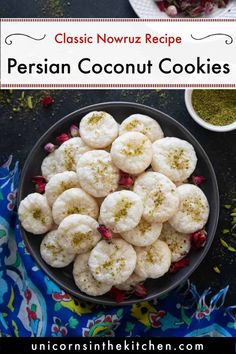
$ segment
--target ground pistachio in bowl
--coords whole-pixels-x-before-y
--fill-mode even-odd
[[[236,129],[236,90],[208,89],[196,89],[194,90],[186,90],[185,95],[185,100],[186,106],[190,114],[195,121],[203,127],[210,130],[214,131],[223,132],[232,130]]]

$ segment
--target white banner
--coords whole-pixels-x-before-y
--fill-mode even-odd
[[[111,19],[1,19],[1,88],[140,88],[168,87],[173,88],[196,87],[220,87],[231,88],[236,86],[236,20],[222,19],[175,19],[171,20]]]

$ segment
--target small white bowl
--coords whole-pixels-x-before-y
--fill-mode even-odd
[[[206,129],[217,132],[224,132],[231,131],[235,129],[236,129],[236,121],[228,125],[220,126],[210,124],[203,120],[195,111],[192,105],[192,95],[193,89],[186,89],[185,92],[185,101],[186,107],[189,113],[194,120],[200,125]]]

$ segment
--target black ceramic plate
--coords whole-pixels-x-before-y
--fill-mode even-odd
[[[25,163],[22,173],[18,196],[18,203],[30,193],[34,191],[34,186],[32,182],[32,177],[41,174],[40,167],[45,154],[43,147],[48,142],[52,141],[61,133],[67,131],[72,123],[79,124],[81,118],[90,111],[97,110],[104,110],[111,114],[118,122],[122,122],[125,118],[132,114],[137,113],[148,115],[159,122],[166,136],[172,136],[187,140],[194,146],[198,157],[198,162],[195,174],[204,175],[207,179],[207,183],[203,184],[202,188],[208,199],[210,206],[210,216],[206,226],[207,234],[207,241],[206,245],[203,249],[189,252],[190,265],[174,274],[168,274],[156,280],[148,280],[144,283],[148,290],[147,300],[157,297],[164,294],[177,286],[187,279],[202,261],[206,255],[213,240],[217,225],[219,213],[219,195],[216,177],[210,161],[206,153],[194,137],[179,123],[169,116],[157,110],[140,104],[123,102],[110,102],[92,105],[78,110],[70,114],[63,118],[50,128],[39,140],[34,147]],[[25,242],[31,254],[39,265],[51,279],[67,292],[76,297],[84,300],[107,305],[115,305],[116,303],[108,296],[92,297],[82,293],[78,289],[75,285],[72,275],[72,266],[60,269],[51,268],[42,260],[39,250],[42,237],[33,235],[21,228],[22,234]],[[133,295],[122,304],[132,304],[141,301]]]

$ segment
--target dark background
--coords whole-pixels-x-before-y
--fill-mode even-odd
[[[19,160],[22,166],[29,152],[39,137],[54,123],[65,115],[81,107],[100,102],[121,100],[141,103],[154,107],[170,115],[187,127],[190,131],[199,141],[208,154],[215,169],[220,189],[221,207],[220,220],[217,233],[213,244],[205,260],[192,276],[191,280],[195,282],[200,290],[210,286],[217,290],[230,284],[230,288],[226,303],[232,304],[236,302],[236,253],[229,252],[219,242],[223,229],[231,229],[231,219],[228,211],[222,206],[228,204],[236,206],[236,190],[235,185],[236,173],[236,136],[235,132],[221,133],[210,132],[197,125],[190,117],[185,107],[183,90],[68,90],[63,90],[46,92],[38,91],[25,91],[25,97],[31,94],[34,108],[29,110],[25,99],[19,100],[22,96],[22,91],[4,91],[0,92],[0,125],[1,129],[0,142],[1,161],[10,154],[14,154],[14,160]],[[0,5],[0,17],[134,17],[135,15],[129,4],[128,0],[73,0],[69,1],[51,0],[11,0],[5,1],[1,0]],[[41,97],[48,93],[53,96],[54,102],[48,109],[40,104]],[[224,239],[236,248],[236,239],[225,234]],[[212,268],[218,266],[222,273],[218,274]],[[24,107],[19,107],[22,101]],[[20,108],[20,112],[13,112]]]

